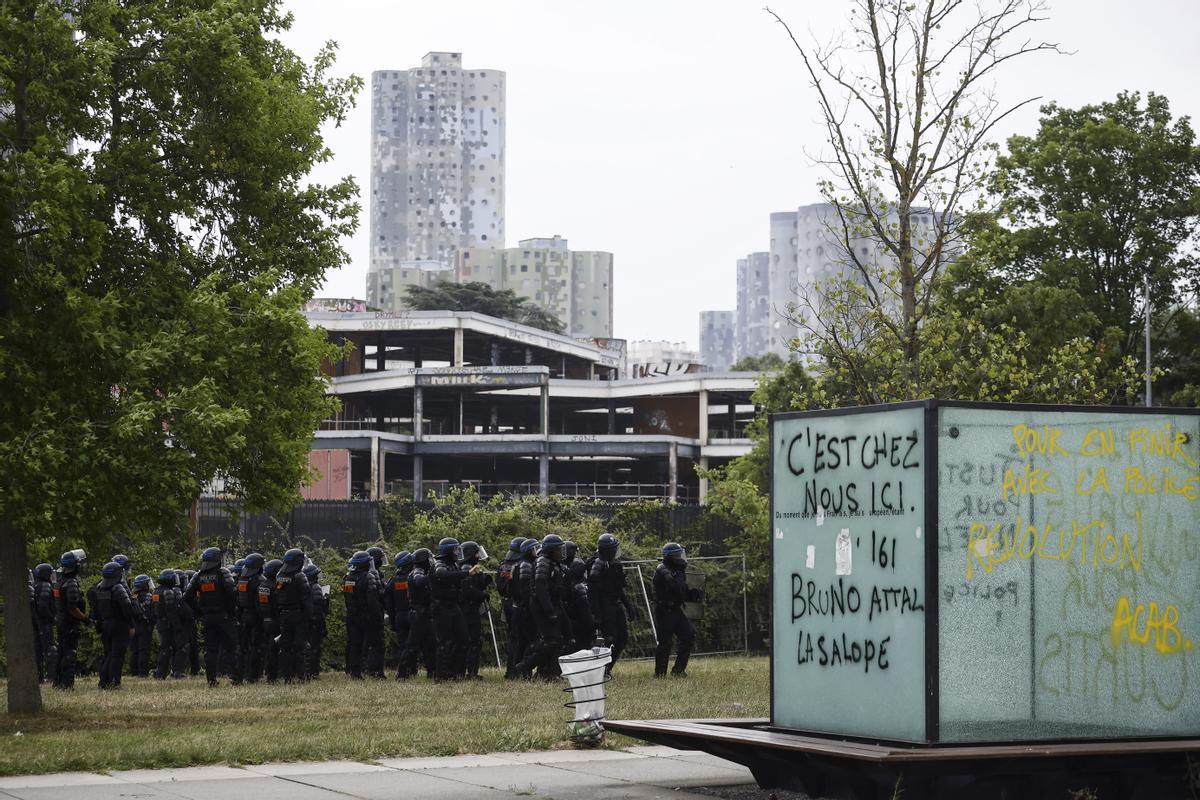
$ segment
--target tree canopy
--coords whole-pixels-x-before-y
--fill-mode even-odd
[[[518,295],[511,289],[497,290],[482,282],[457,283],[443,280],[431,287],[424,287],[413,285],[406,287],[406,305],[415,310],[439,310],[475,312],[527,325],[554,333],[563,333],[566,328],[560,319],[531,301]]]
[[[731,371],[763,372],[780,370],[784,368],[786,363],[784,359],[776,353],[770,352],[765,354],[744,356],[731,366]]]
[[[0,562],[5,595],[10,711],[40,709],[25,590],[26,542],[50,539],[57,547],[107,545],[114,533],[178,531],[203,484],[219,476],[253,508],[288,506],[297,499],[312,431],[331,410],[319,364],[335,353],[299,311],[327,270],[347,261],[339,241],[357,227],[356,185],[350,178],[326,186],[309,180],[312,165],[330,158],[320,127],[342,121],[362,80],[331,77],[332,44],[308,64],[278,41],[291,22],[276,0],[0,0],[0,141],[5,149],[0,167],[0,395]]]

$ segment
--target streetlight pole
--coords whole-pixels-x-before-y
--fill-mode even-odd
[[[1152,373],[1151,350],[1151,314],[1152,308],[1150,290],[1150,276],[1148,270],[1144,276],[1145,310],[1145,404],[1146,408],[1152,407]]]

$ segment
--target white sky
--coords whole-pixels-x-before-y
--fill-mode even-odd
[[[287,43],[308,58],[329,38],[341,45],[337,72],[359,74],[368,82],[347,124],[326,134],[336,159],[316,172],[318,179],[353,173],[362,189],[361,229],[346,245],[353,263],[328,275],[324,295],[364,297],[367,260],[370,146],[369,75],[375,69],[408,69],[430,50],[463,52],[464,67],[507,71],[507,245],[524,238],[562,234],[575,249],[608,250],[615,254],[615,336],[698,342],[698,311],[735,308],[735,259],[768,246],[768,214],[819,200],[815,182],[822,174],[805,153],[820,152],[823,128],[795,49],[757,0],[429,0],[285,0],[297,18]],[[1119,90],[1155,91],[1169,97],[1174,115],[1200,116],[1200,0],[1057,0],[1036,35],[1076,52],[1069,56],[1033,56],[1000,73],[999,92],[1010,101],[1036,95],[1070,106],[1112,99]],[[776,0],[771,5],[800,33],[810,30],[823,40],[847,24],[849,0]],[[1034,107],[1012,118],[1003,133],[1034,132],[1037,115]]]

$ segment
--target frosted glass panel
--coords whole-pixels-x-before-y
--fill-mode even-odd
[[[797,729],[903,740],[925,739],[925,577],[922,530],[924,515],[924,409],[914,408],[845,415],[775,418],[772,427],[773,485],[773,724]]]
[[[942,407],[938,425],[938,535],[940,736],[950,741],[1200,734],[1200,671],[1196,658],[1200,552],[1197,512],[1200,431],[1196,416],[1091,412],[1042,412]]]

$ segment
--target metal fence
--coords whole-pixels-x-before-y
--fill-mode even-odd
[[[665,483],[620,483],[577,482],[573,483],[552,483],[548,485],[548,494],[553,495],[613,502],[643,499],[667,500],[670,495],[670,485]],[[444,496],[454,489],[474,488],[484,500],[499,496],[519,497],[540,495],[539,483],[505,483],[470,481],[427,480],[422,483],[423,500],[431,495],[439,497]],[[411,499],[413,495],[413,482],[409,480],[386,481],[385,493]],[[688,485],[677,485],[675,500],[679,503],[694,503],[698,501],[697,489]]]
[[[245,513],[241,501],[219,498],[201,498],[198,511],[200,540],[239,540],[259,548],[280,542],[323,544],[337,548],[349,548],[359,543],[378,540],[381,536],[379,503],[367,501],[306,501],[283,513],[273,512]]]

